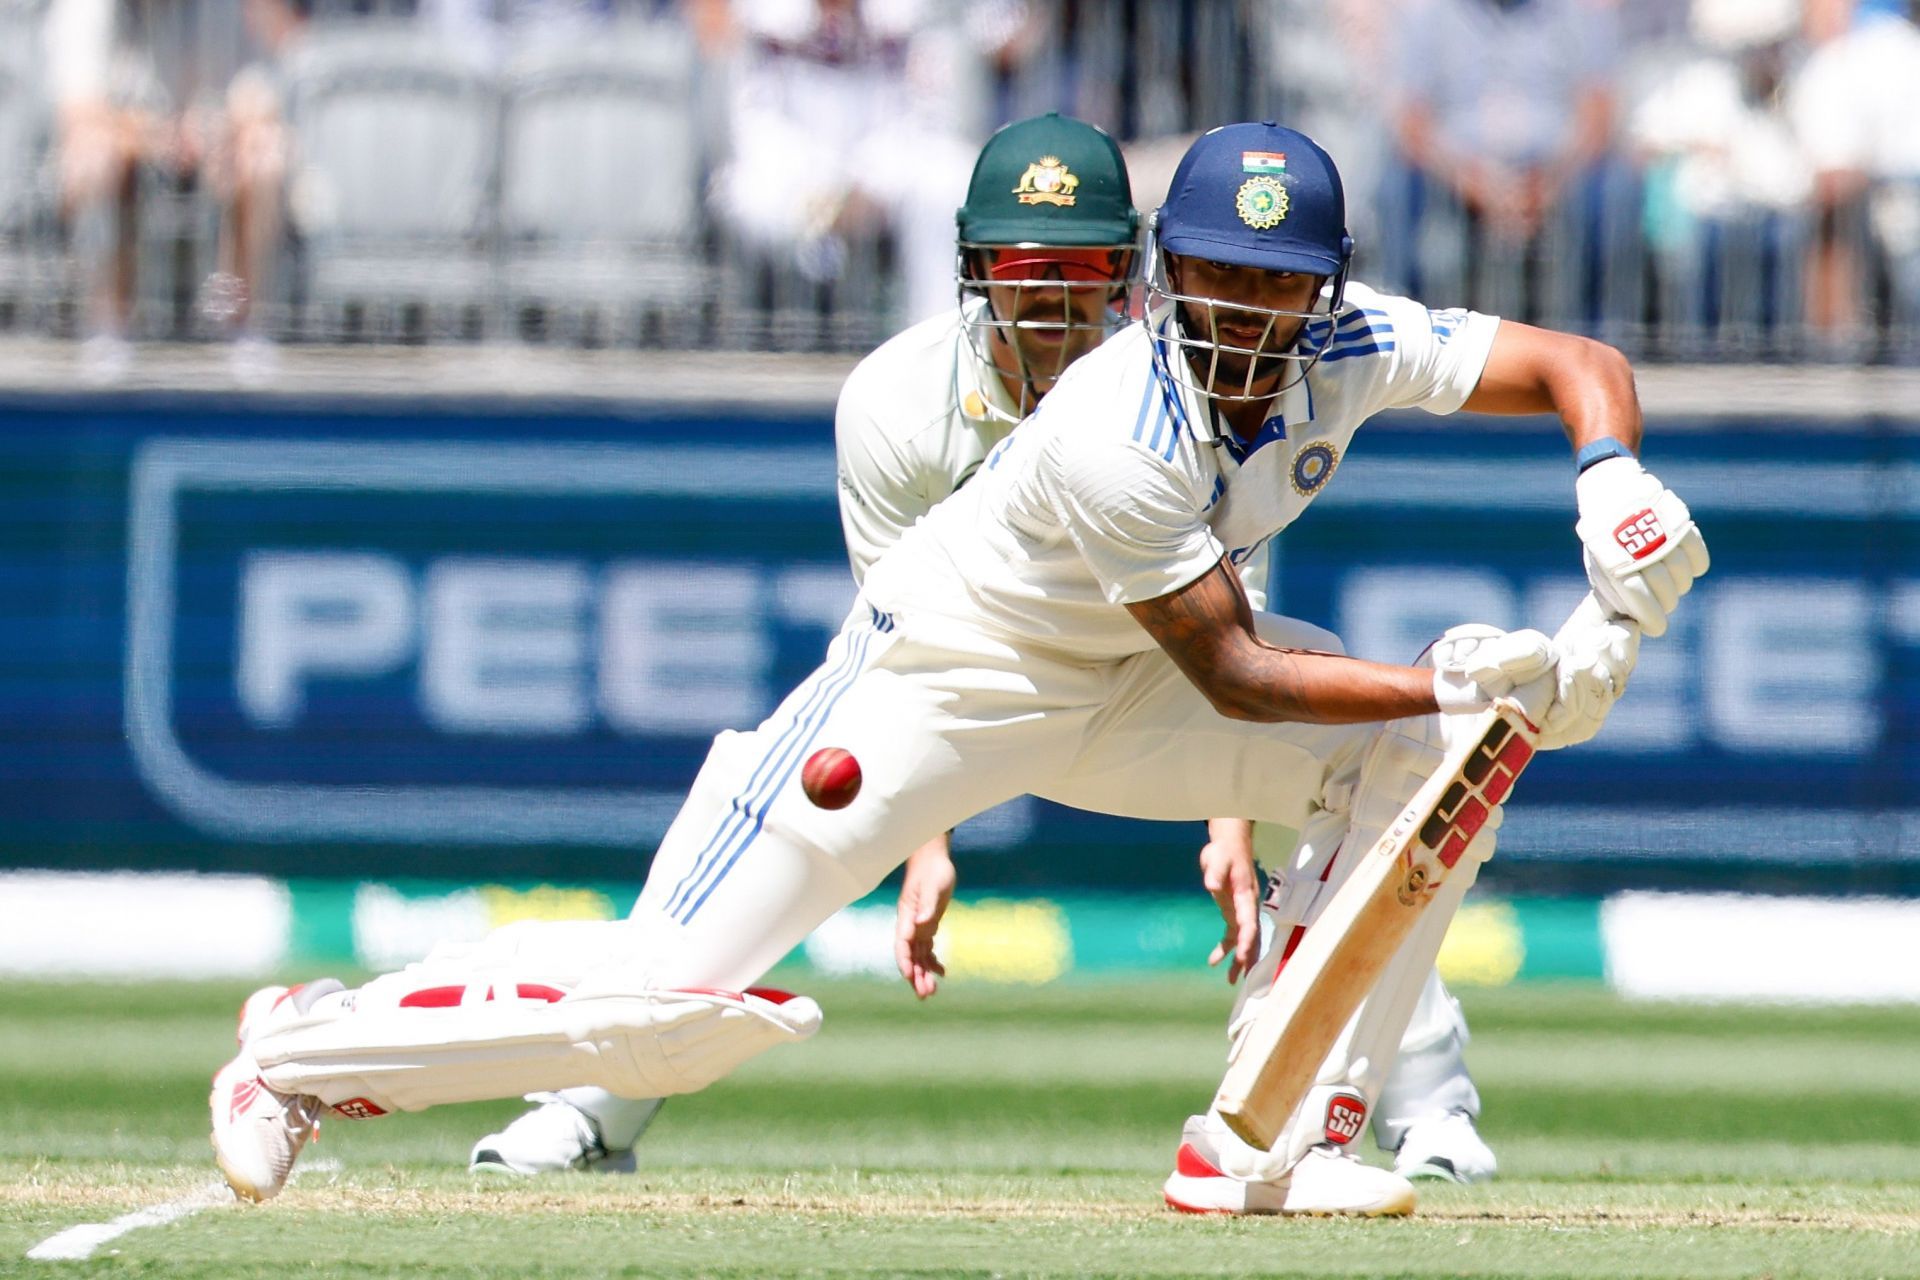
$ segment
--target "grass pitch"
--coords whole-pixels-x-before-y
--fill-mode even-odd
[[[187,1197],[214,1179],[203,1112],[207,1077],[230,1050],[237,985],[0,985],[0,1275],[309,1276],[1124,1276],[1831,1277],[1920,1276],[1920,1010],[1767,1010],[1625,1005],[1592,988],[1466,993],[1486,1133],[1504,1163],[1499,1181],[1476,1188],[1426,1185],[1412,1221],[1199,1220],[1167,1212],[1157,1197],[1183,1116],[1205,1104],[1220,1071],[1227,988],[1196,979],[1013,991],[956,985],[921,1007],[900,986],[806,984],[827,1010],[826,1028],[812,1044],[775,1052],[704,1095],[671,1103],[647,1138],[637,1176],[573,1175],[530,1183],[475,1179],[463,1170],[469,1142],[517,1112],[516,1104],[459,1107],[371,1122],[329,1121],[297,1184],[266,1208],[225,1204],[109,1241],[89,1262],[29,1262],[26,1251],[59,1230]]]

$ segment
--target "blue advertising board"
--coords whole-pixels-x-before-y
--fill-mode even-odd
[[[445,402],[388,405],[164,397],[15,399],[0,406],[0,578],[8,585],[0,683],[0,865],[261,870],[282,875],[629,878],[641,871],[715,731],[753,723],[814,665],[852,598],[835,509],[830,423],[824,411],[499,409]],[[1649,461],[1690,502],[1708,533],[1716,562],[1668,636],[1648,641],[1628,698],[1595,744],[1542,761],[1510,818],[1488,879],[1579,889],[1732,876],[1843,888],[1920,889],[1920,437],[1877,422],[1807,429],[1735,422],[1651,424]],[[1367,426],[1323,498],[1276,546],[1276,607],[1335,629],[1363,656],[1404,659],[1457,620],[1551,626],[1581,592],[1566,448],[1552,426],[1413,417]],[[958,838],[972,886],[1187,887],[1200,829],[1098,818],[1026,799],[966,824]]]

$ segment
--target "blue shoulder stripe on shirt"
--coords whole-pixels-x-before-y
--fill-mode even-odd
[[[1325,345],[1329,349],[1382,341],[1392,342],[1394,335],[1393,331],[1388,329],[1335,333]]]
[[[1332,347],[1321,355],[1320,362],[1324,364],[1351,358],[1391,352],[1396,349],[1393,341],[1388,340],[1380,342],[1364,342]]]
[[[1326,345],[1352,340],[1393,336],[1393,329],[1390,323],[1363,319],[1357,323],[1344,323],[1332,329],[1325,325],[1310,325],[1302,332],[1309,343],[1316,345]]]
[[[1184,414],[1177,398],[1177,393],[1163,382],[1161,388],[1162,411],[1161,419],[1169,425],[1164,447],[1159,447],[1159,435],[1156,429],[1155,445],[1164,461],[1172,462],[1180,433],[1184,426]]]
[[[1324,343],[1323,360],[1333,358],[1341,354],[1371,354],[1381,350],[1393,350],[1394,327],[1384,318],[1377,324],[1363,312],[1361,325],[1342,324]]]
[[[1148,448],[1157,453],[1162,453],[1163,449],[1162,438],[1172,434],[1172,426],[1166,411],[1163,397],[1156,397],[1153,413],[1153,428],[1147,443]]]
[[[1150,377],[1146,383],[1131,439],[1137,442],[1143,442],[1147,425],[1149,412],[1155,406],[1157,398],[1155,380]]]
[[[1325,318],[1308,321],[1307,330],[1311,333],[1325,334],[1330,328],[1336,328],[1342,335],[1379,330],[1392,331],[1392,325],[1388,313],[1382,310],[1369,308],[1358,308],[1341,313],[1337,323],[1332,324]]]
[[[1163,410],[1171,416],[1172,428],[1168,433],[1164,447],[1159,446],[1159,435],[1156,429],[1153,445],[1164,461],[1172,462],[1181,432],[1189,430],[1178,386],[1171,381],[1164,368],[1167,353],[1164,341],[1157,333],[1153,338],[1159,358],[1153,363],[1151,384],[1159,389]]]

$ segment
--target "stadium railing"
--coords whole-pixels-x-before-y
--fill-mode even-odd
[[[898,326],[892,247],[884,237],[848,243],[845,265],[831,280],[746,249],[718,228],[704,202],[714,151],[715,76],[671,6],[633,1],[607,38],[559,52],[521,53],[496,72],[476,68],[398,0],[323,0],[283,76],[294,149],[288,195],[297,264],[280,296],[260,300],[273,335],[290,341],[518,339],[585,345],[859,352]],[[1920,362],[1920,263],[1881,214],[1914,201],[1891,183],[1823,227],[1810,210],[1737,211],[1710,221],[1666,216],[1661,174],[1635,161],[1623,143],[1569,194],[1537,236],[1512,243],[1430,189],[1413,200],[1408,169],[1387,160],[1378,231],[1362,247],[1359,274],[1383,286],[1604,337],[1643,359]],[[1040,32],[1019,64],[992,72],[994,117],[1061,108],[1104,123],[1125,138],[1172,136],[1271,107],[1275,92],[1257,61],[1259,6],[1206,1],[1059,5],[1034,0]],[[34,67],[36,4],[0,5],[0,331],[70,333],[78,285],[64,260],[47,104]],[[208,331],[177,300],[194,295],[218,232],[206,190],[142,183],[139,337],[196,337]],[[1807,265],[1822,233],[1858,271],[1859,321],[1845,329],[1806,322]]]

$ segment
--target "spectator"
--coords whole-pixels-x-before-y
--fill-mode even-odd
[[[494,71],[506,63],[510,54],[544,46],[590,40],[630,9],[649,16],[654,4],[620,6],[615,0],[421,0],[418,14],[423,24],[448,46],[482,68]]]
[[[1618,16],[1618,34],[1623,49],[1638,49],[1687,38],[1690,26],[1690,10],[1687,5],[1677,4],[1672,0],[1614,0]]]
[[[280,245],[286,143],[274,81],[262,63],[295,38],[303,19],[294,0],[51,0],[43,30],[50,90],[55,106],[61,208],[82,277],[83,372],[93,380],[112,381],[124,373],[132,356],[125,340],[133,314],[142,195],[188,192],[202,183],[220,208],[217,265],[200,288],[201,311],[236,342],[235,374],[250,382],[270,374],[271,354],[255,324]]]
[[[14,308],[24,302],[31,308],[35,287],[33,257],[34,226],[41,203],[39,196],[40,139],[46,128],[45,98],[37,36],[42,23],[40,0],[0,0],[0,319],[14,320]]]
[[[1387,0],[1347,0],[1330,7],[1321,0],[1267,0],[1258,64],[1267,68],[1263,97],[1275,118],[1315,139],[1336,158],[1345,184],[1349,224],[1364,262],[1377,252],[1379,237],[1377,192],[1391,152],[1389,121],[1378,91],[1387,73],[1390,35],[1395,17]]]
[[[1920,321],[1920,127],[1920,36],[1908,4],[1862,6],[1855,22],[1844,30],[1832,10],[1809,12],[1814,35],[1833,33],[1815,48],[1788,91],[1793,127],[1812,165],[1819,221],[1808,264],[1807,313],[1814,328],[1844,343],[1856,338],[1866,320],[1867,277],[1875,268],[1885,276],[1891,319],[1905,326]]]
[[[846,265],[848,242],[890,233],[895,243],[905,322],[923,318],[954,305],[952,225],[978,141],[988,122],[977,117],[979,57],[973,33],[1001,36],[1020,27],[1006,22],[1007,2],[976,4],[954,20],[929,0],[766,0],[729,5],[726,0],[693,0],[695,25],[711,49],[732,62],[727,159],[709,193],[715,215],[751,251],[791,265],[816,282],[838,279]]]
[[[1660,281],[1660,317],[1670,325],[1697,329],[1729,326],[1742,330],[1721,335],[1736,341],[1779,329],[1799,312],[1793,294],[1812,181],[1785,115],[1783,89],[1802,24],[1800,0],[1693,0],[1690,11],[1694,44],[1631,108],[1627,132],[1644,165],[1644,230]]]
[[[1545,301],[1540,278],[1553,267],[1543,233],[1562,206],[1595,244],[1595,171],[1610,142],[1613,108],[1611,84],[1618,51],[1616,13],[1601,0],[1412,0],[1398,18],[1395,130],[1409,178],[1397,194],[1406,203],[1397,213],[1407,232],[1387,237],[1384,246],[1405,245],[1414,259],[1389,273],[1422,292],[1523,318],[1538,317]],[[1559,269],[1578,271],[1583,264],[1562,262]]]
[[[1375,90],[1383,74],[1392,15],[1385,0],[1346,0],[1331,8],[1321,0],[1258,0],[1250,7],[1249,36],[1255,55],[1254,110],[1304,133],[1326,148],[1339,164],[1345,189],[1349,227],[1356,240],[1359,270],[1374,272],[1379,248],[1378,189],[1391,149],[1387,118]],[[1132,139],[1124,148],[1139,207],[1152,211],[1164,202],[1175,168],[1200,133],[1196,131]]]

